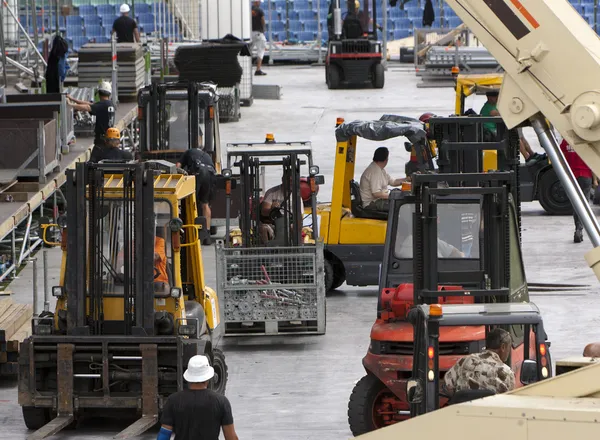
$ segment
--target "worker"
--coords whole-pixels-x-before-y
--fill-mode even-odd
[[[211,211],[210,204],[214,196],[214,192],[216,183],[216,172],[213,160],[210,155],[201,149],[199,143],[184,152],[176,166],[183,169],[189,174],[195,176],[196,184],[196,193],[197,201],[201,206],[202,210],[202,214],[206,219],[207,228],[210,230],[211,220]],[[203,240],[203,244],[208,245],[213,244],[210,235]]]
[[[412,217],[401,219],[398,225],[397,236],[400,237],[405,236],[405,238],[400,245],[401,246],[395,250],[399,258],[405,258],[409,259],[413,258],[413,247],[412,222]],[[438,258],[464,258],[465,254],[452,245],[438,238],[437,247],[437,254]],[[440,223],[440,219],[438,215],[438,226]]]
[[[593,175],[591,170],[570,145],[563,139],[560,146],[564,156],[586,199],[589,200],[593,181]],[[583,225],[576,211],[573,209],[573,214],[575,226],[574,239],[574,243],[581,243],[583,240]]]
[[[120,8],[121,16],[116,19],[113,23],[112,30],[112,34],[116,34],[117,43],[140,43],[140,36],[136,21],[129,16],[130,9],[127,4],[122,4]]]
[[[284,186],[284,176],[282,176],[282,183],[267,190],[261,204],[261,220],[259,226],[259,234],[261,241],[261,243],[266,244],[275,238],[275,229],[271,219],[271,212],[273,209],[282,208],[287,200],[292,198],[290,193],[286,198]],[[301,193],[298,196],[298,212],[303,212]],[[294,210],[292,204],[290,204],[290,213],[287,215],[293,215]],[[289,190],[292,191],[292,180],[289,176]]]
[[[511,352],[512,340],[510,333],[500,328],[495,328],[487,333],[485,350],[479,353],[474,353],[460,359],[444,376],[446,392],[451,395],[458,391],[467,390],[478,390],[485,389],[493,391],[498,394],[510,391],[515,388],[515,375],[509,366],[505,364]]]
[[[235,430],[231,406],[229,400],[225,396],[208,389],[209,381],[214,377],[214,368],[210,366],[208,359],[205,355],[196,355],[191,357],[183,377],[189,385],[189,389],[185,389],[170,395],[167,400],[162,412],[160,430],[156,440],[169,440],[174,432],[178,440],[202,439],[207,440],[218,440],[221,429],[225,440],[239,440]]]
[[[101,154],[94,158],[94,160],[89,160],[93,162],[96,161],[98,162],[104,160],[123,160],[130,161],[134,159],[131,153],[120,148],[120,140],[121,132],[116,128],[112,127],[107,130],[105,137],[105,147],[102,151]]]
[[[528,142],[523,135],[522,128],[517,128],[520,140],[520,151],[527,163],[544,159],[548,156],[544,154],[535,153]],[[480,112],[480,115],[488,117],[493,116],[501,116],[497,109],[497,105],[499,93],[497,90],[493,90],[486,93],[487,100]],[[497,132],[496,128],[496,124],[492,122],[483,123],[484,130],[491,134],[494,138]]]
[[[160,282],[164,283],[169,284],[169,279],[167,271],[167,259],[165,242],[164,233],[164,227],[156,227],[155,230],[154,257],[154,271],[155,275],[154,282]]]
[[[389,156],[389,150],[385,147],[379,147],[374,151],[373,161],[365,170],[361,176],[359,185],[363,206],[365,210],[382,211],[389,211],[389,191],[388,186],[399,187],[407,178],[392,178],[385,170]]]
[[[110,82],[102,81],[98,89],[99,102],[93,103],[76,99],[67,94],[67,102],[75,111],[84,111],[89,113],[96,118],[94,132],[94,146],[90,160],[93,162],[97,162],[101,156],[105,147],[105,136],[109,128],[114,126],[115,122],[115,107],[111,100],[112,88]]]
[[[264,0],[254,0],[252,8],[252,44],[256,50],[257,54],[257,58],[255,75],[259,76],[266,75],[266,73],[262,71],[262,64],[267,42],[264,33],[266,28],[264,11],[260,7]]]

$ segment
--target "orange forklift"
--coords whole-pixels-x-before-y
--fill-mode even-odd
[[[473,313],[463,315],[463,324],[439,327],[434,377],[436,387],[446,372],[463,356],[480,351],[484,348],[486,332],[491,328],[467,317],[484,311],[491,304],[506,304],[503,313],[511,314],[514,303],[528,303],[529,298],[520,245],[518,194],[514,171],[480,173],[412,174],[412,187],[409,191],[393,190],[390,194],[390,206],[383,261],[380,270],[379,295],[376,321],[371,330],[369,349],[362,362],[367,374],[356,383],[349,400],[348,417],[351,431],[356,436],[411,418],[411,405],[407,396],[407,382],[419,374],[413,371],[413,359],[422,360],[426,355],[418,333],[422,328],[409,318],[416,308],[431,304],[468,306]],[[528,326],[517,320],[517,324],[503,326],[513,337],[513,350],[508,362],[518,379],[524,361],[538,358],[546,367],[540,366],[538,379],[546,379],[552,372],[546,336],[543,332],[535,336]],[[536,309],[533,304],[530,310],[533,314]],[[446,404],[446,399],[434,405]],[[517,386],[524,385],[519,378]]]

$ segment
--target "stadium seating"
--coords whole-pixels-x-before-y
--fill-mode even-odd
[[[93,16],[85,16],[83,17],[84,21],[84,25],[87,29],[88,26],[99,26],[102,24],[101,19],[99,16],[95,15]]]

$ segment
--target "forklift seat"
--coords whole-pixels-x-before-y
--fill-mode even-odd
[[[362,204],[362,199],[360,193],[360,188],[358,182],[351,180],[350,183],[351,207],[351,211],[353,215],[357,218],[369,218],[383,220],[387,220],[388,216],[388,212],[384,211],[365,210]]]
[[[360,39],[363,35],[363,31],[361,23],[357,16],[353,14],[348,14],[344,20],[343,25],[342,32],[345,39]]]

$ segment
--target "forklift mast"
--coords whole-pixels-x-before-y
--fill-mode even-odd
[[[154,193],[152,176],[143,164],[104,164],[78,163],[74,170],[67,170],[67,202],[72,208],[67,219],[67,254],[66,291],[68,300],[67,317],[67,334],[75,336],[114,334],[143,336],[154,334],[154,293],[153,289],[154,243]],[[123,291],[123,321],[105,321],[103,308],[104,296],[110,289],[110,285],[121,284]],[[105,174],[123,173],[123,196],[122,201],[109,203],[104,196]],[[117,267],[118,256],[122,258],[122,267]],[[118,269],[123,269],[120,275]]]

